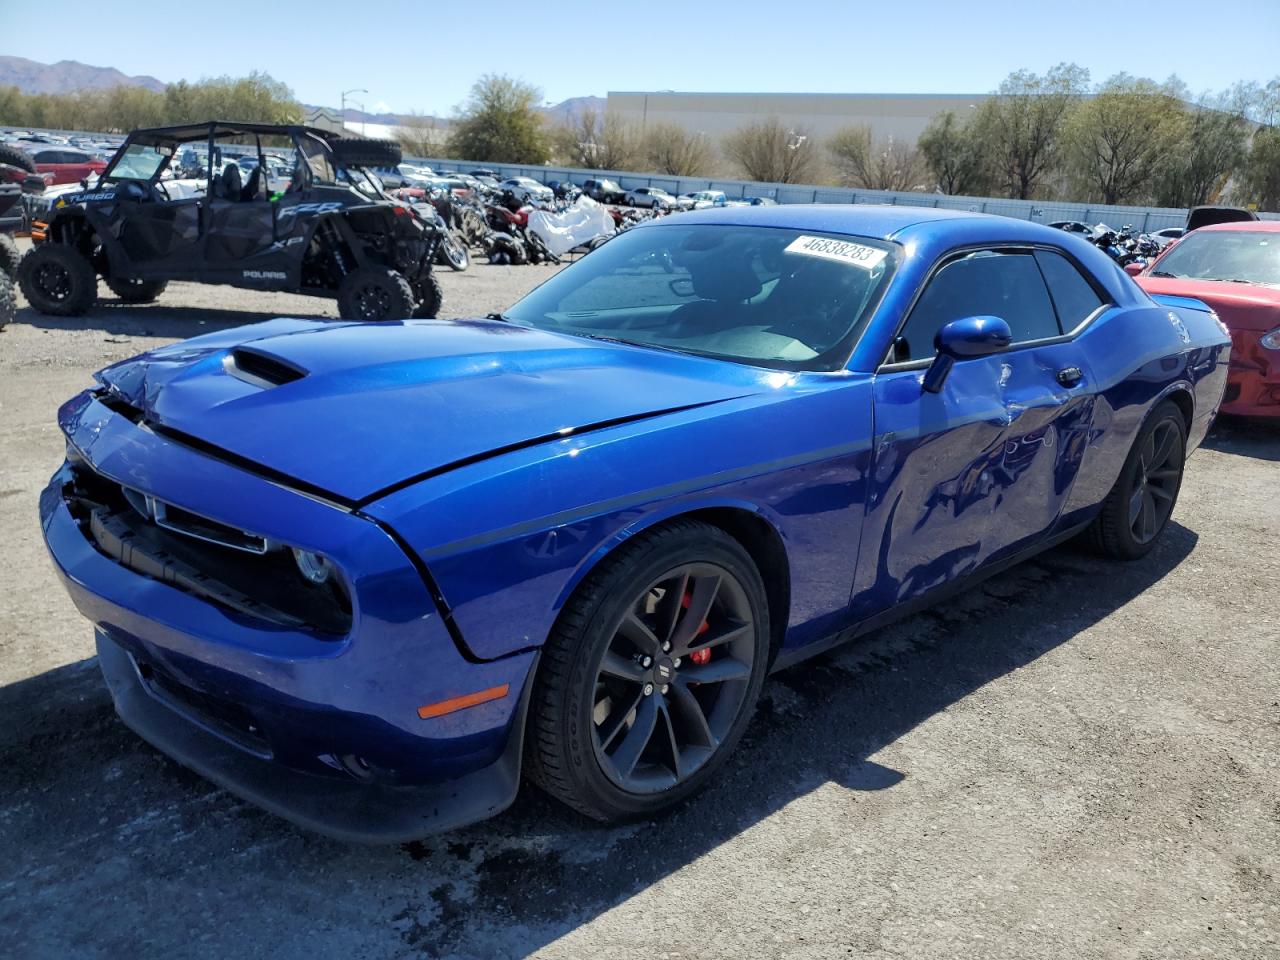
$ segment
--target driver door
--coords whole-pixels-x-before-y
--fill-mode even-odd
[[[874,459],[853,605],[859,620],[924,594],[993,562],[1008,558],[1052,535],[1088,445],[1095,404],[1091,378],[1082,348],[1062,330],[1075,328],[1074,317],[1061,324],[1034,250],[1026,249],[964,250],[933,272],[874,381]],[[920,379],[934,356],[933,337],[947,322],[969,316],[997,316],[1009,323],[1014,340],[1007,352],[958,360],[939,393],[923,392]],[[1078,272],[1075,277],[1100,307],[1102,301]]]
[[[123,268],[127,275],[148,279],[163,278],[175,273],[189,273],[189,265],[200,240],[201,206],[207,184],[204,179],[161,179],[173,154],[173,147],[132,144],[112,170],[119,228],[119,242],[128,260]]]

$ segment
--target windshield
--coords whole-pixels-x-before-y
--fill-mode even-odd
[[[1261,231],[1212,231],[1192,231],[1179,241],[1156,265],[1151,276],[1227,281],[1232,280],[1280,286],[1280,234]]]
[[[802,233],[796,229],[710,225],[664,225],[626,231],[534,290],[506,313],[503,319],[542,329],[658,347],[781,369],[832,370],[842,367],[896,264],[896,246],[875,240]]]
[[[169,159],[172,152],[171,148],[166,147],[163,154],[158,146],[132,143],[119,154],[109,175],[109,180],[129,180],[150,181]]]

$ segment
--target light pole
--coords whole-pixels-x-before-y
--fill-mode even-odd
[[[360,92],[361,93],[367,93],[369,90],[362,88],[355,88],[346,90],[341,93],[341,118],[340,122],[345,134],[345,102],[348,94]]]

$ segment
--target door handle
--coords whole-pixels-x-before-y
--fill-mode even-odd
[[[1080,383],[1083,379],[1083,371],[1077,366],[1070,366],[1060,369],[1056,376],[1059,383],[1066,387],[1073,387]]]

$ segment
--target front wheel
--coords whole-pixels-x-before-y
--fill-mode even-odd
[[[28,302],[41,314],[60,316],[74,316],[82,314],[88,310],[97,297],[97,276],[90,262],[71,246],[46,242],[37,246],[26,254],[19,265],[18,278],[21,289]]]
[[[1140,558],[1151,550],[1168,524],[1180,490],[1186,453],[1186,425],[1180,410],[1172,401],[1163,401],[1152,413],[1143,425],[1115,484],[1089,531],[1094,547],[1105,556],[1128,560]]]
[[[341,318],[350,320],[369,321],[399,320],[410,317],[414,310],[415,300],[412,289],[406,279],[393,269],[374,267],[363,267],[355,270],[345,276],[338,287],[338,305]]]
[[[7,234],[0,234],[0,273],[4,273],[10,280],[15,280],[22,255],[14,239]]]
[[[544,649],[535,683],[525,748],[531,779],[545,790],[586,815],[606,822],[649,816],[685,800],[706,785],[726,761],[749,722],[766,672],[769,650],[769,614],[762,577],[741,544],[719,529],[697,521],[681,521],[642,535],[622,547],[586,579],[564,609]]]
[[[7,273],[0,272],[0,330],[15,318],[17,308],[16,291]]]
[[[470,266],[470,252],[452,233],[446,233],[441,240],[438,257],[442,263],[459,272],[465,271]]]

